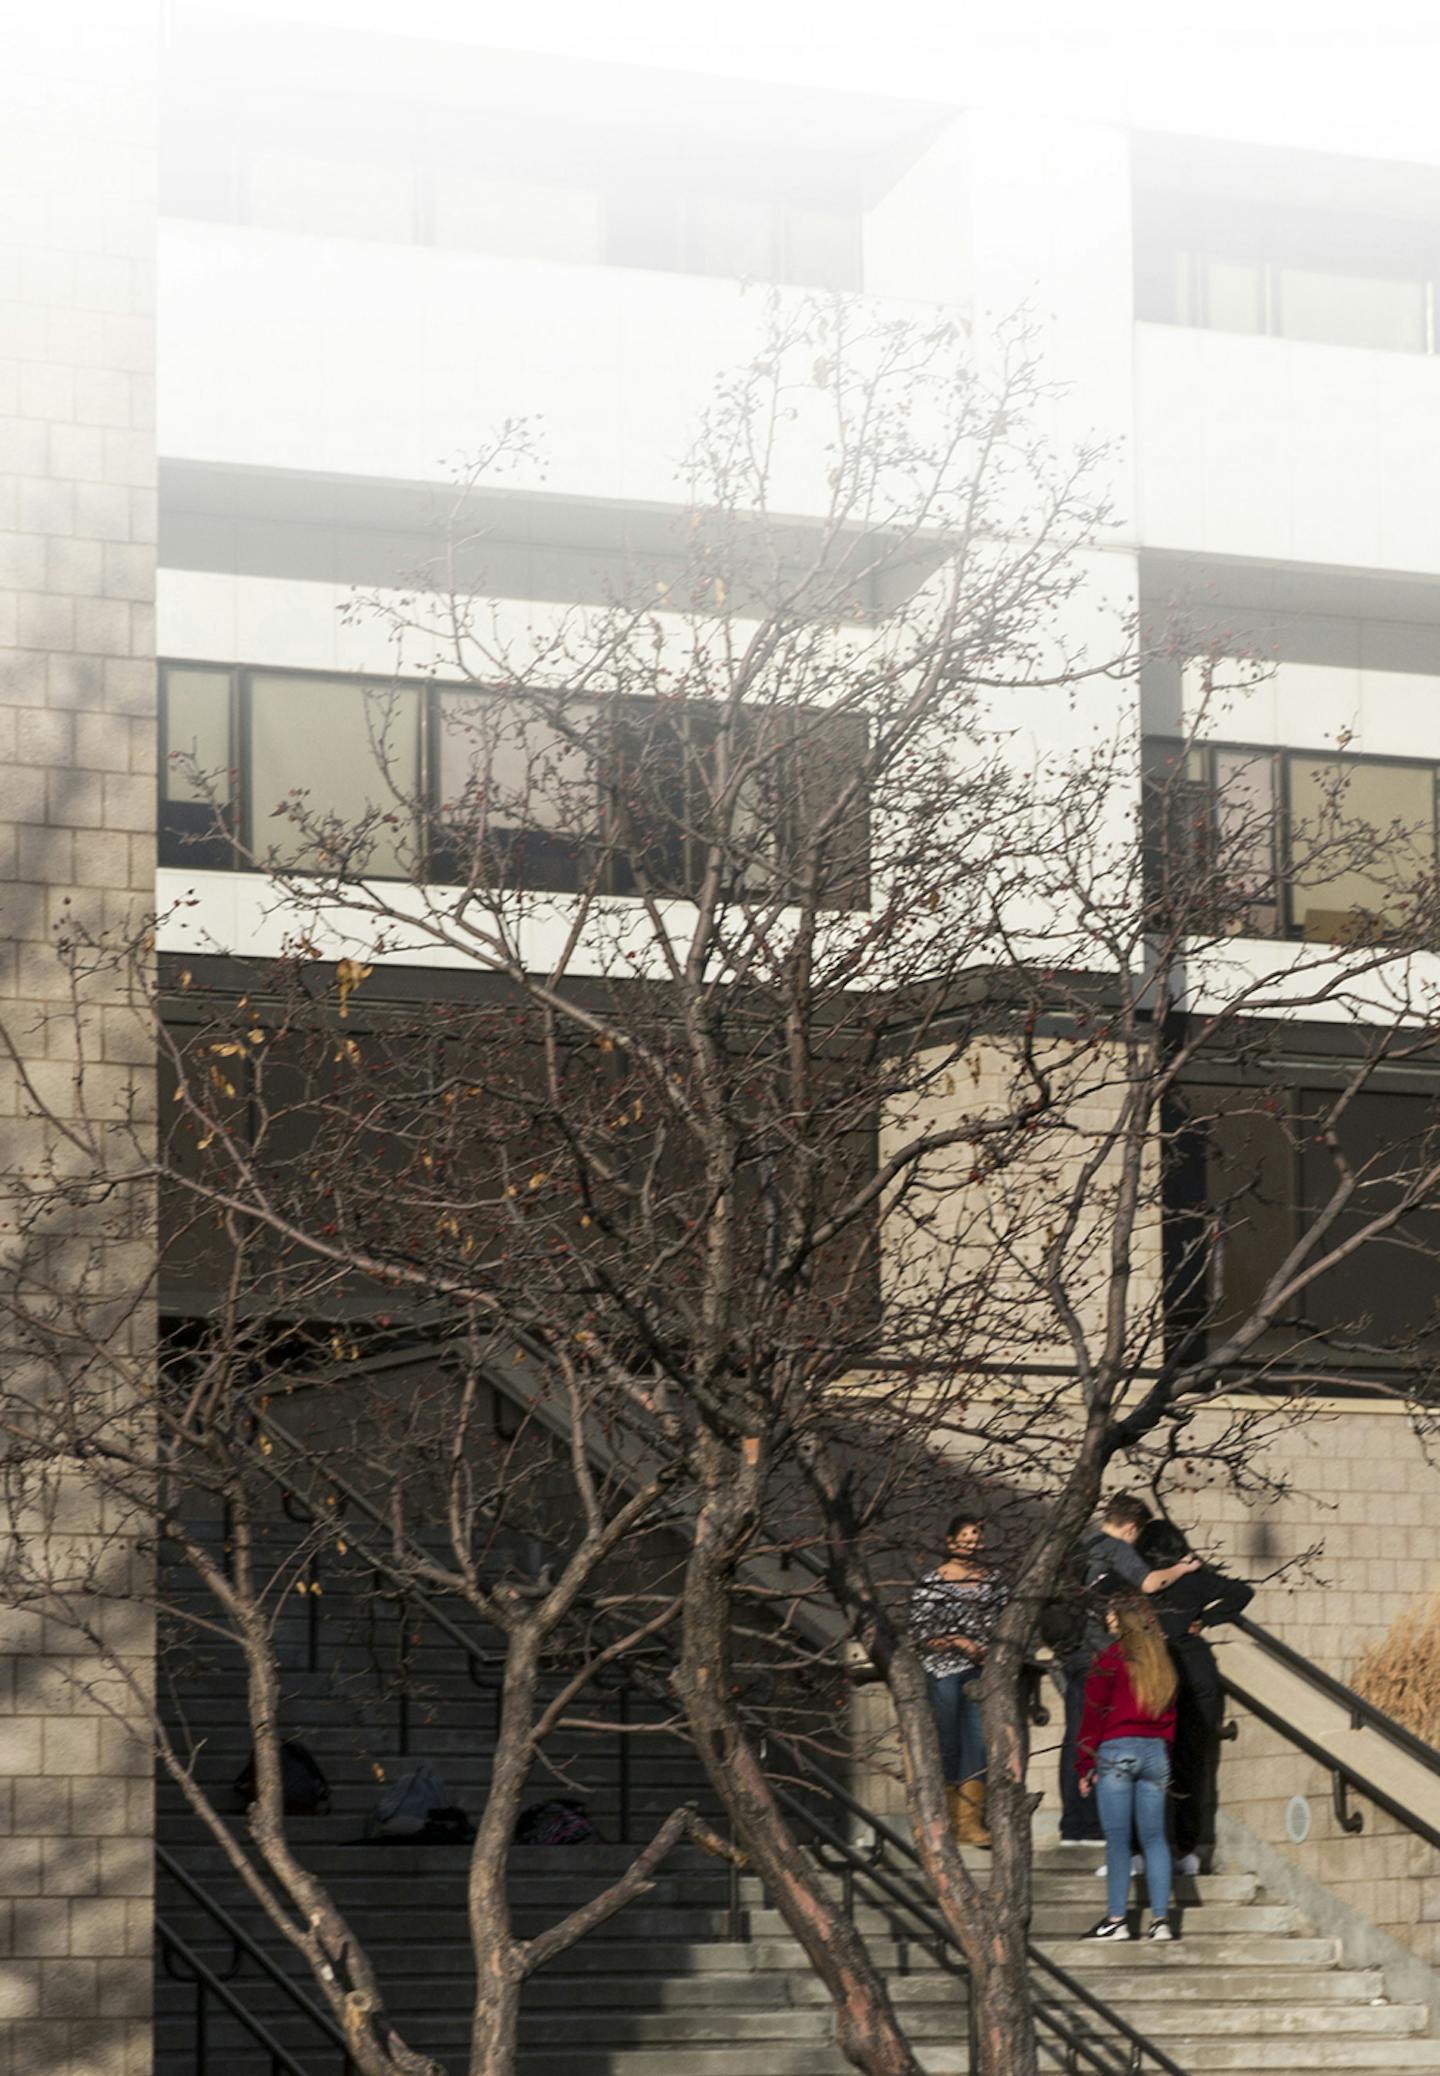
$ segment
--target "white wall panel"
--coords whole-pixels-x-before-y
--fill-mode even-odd
[[[729,280],[302,237],[215,225],[168,221],[161,224],[159,449],[167,459],[443,484],[508,419],[531,420],[540,453],[494,474],[496,487],[643,504],[683,502],[678,469],[720,374],[749,365],[767,337],[767,293]],[[818,390],[804,420],[780,428],[769,491],[772,510],[822,512],[828,500],[827,400]],[[799,291],[777,292],[792,307]]]
[[[1143,545],[1225,556],[1398,571],[1435,571],[1440,562],[1440,358],[1309,344],[1154,324],[1139,324],[1135,339],[1139,532]]]
[[[1203,732],[1209,739],[1317,750],[1343,749],[1358,754],[1440,759],[1440,676],[1284,661],[1255,686],[1213,700]],[[1193,722],[1199,712],[1200,674],[1193,664],[1184,670],[1186,717]]]

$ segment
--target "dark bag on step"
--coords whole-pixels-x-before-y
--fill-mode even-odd
[[[514,1842],[520,1844],[567,1845],[596,1840],[600,1835],[591,1821],[583,1801],[567,1798],[556,1798],[528,1806],[519,1814],[514,1831]]]
[[[307,1747],[297,1739],[284,1739],[280,1747],[281,1778],[284,1813],[288,1815],[328,1814],[331,1806],[331,1789],[322,1768]],[[253,1750],[234,1782],[235,1794],[247,1808],[256,1798],[256,1764]]]

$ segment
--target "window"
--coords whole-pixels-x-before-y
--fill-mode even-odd
[[[420,787],[420,690],[414,686],[363,685],[355,680],[249,673],[242,710],[249,788],[247,831],[250,850],[283,866],[327,868],[339,862],[339,846],[347,846],[348,869],[383,876],[409,875],[417,864],[419,837],[414,818]],[[304,827],[279,811],[293,797]]]
[[[1292,752],[1287,759],[1290,837],[1290,922],[1292,935],[1323,941],[1354,935],[1379,935],[1402,925],[1415,910],[1416,896],[1433,883],[1436,861],[1436,774],[1433,766],[1368,759],[1322,758]]]
[[[869,809],[857,776],[869,740],[863,718],[795,708],[745,710],[727,735],[714,706],[581,701],[551,713],[501,691],[168,662],[161,670],[161,864],[225,870],[238,864],[231,831],[262,868],[328,870],[561,894],[592,883],[612,895],[635,892],[639,862],[657,892],[684,898],[699,885],[723,740],[740,763],[734,830],[735,895],[788,885],[813,862],[823,906],[852,908],[868,901]]]
[[[1166,1196],[1167,1317],[1172,1337],[1212,1345],[1253,1317],[1273,1276],[1321,1217],[1328,1219],[1316,1249],[1341,1257],[1289,1300],[1248,1359],[1264,1361],[1295,1355],[1308,1366],[1341,1358],[1363,1373],[1432,1358],[1440,1327],[1440,1210],[1427,1203],[1344,1254],[1345,1245],[1400,1202],[1403,1193],[1440,1160],[1434,1091],[1363,1088],[1338,1101],[1343,1080],[1328,1086],[1297,1084],[1287,1087],[1190,1086],[1169,1121]],[[1347,1172],[1355,1181],[1343,1203],[1336,1198]]]
[[[166,215],[236,223],[313,236],[424,245],[581,265],[601,264],[793,283],[831,291],[857,290],[861,283],[861,215],[858,206],[786,199],[745,185],[683,186],[658,175],[606,188],[599,174],[551,169],[537,144],[518,165],[503,157],[497,142],[407,148],[405,139],[380,137],[371,149],[351,135],[294,146],[239,132],[231,110],[215,109],[178,123],[166,137],[161,164],[161,206]]]
[[[1427,224],[1293,209],[1241,212],[1219,200],[1159,195],[1137,198],[1136,309],[1141,318],[1172,324],[1383,350],[1422,353],[1436,351],[1435,309],[1440,270],[1440,236]]]
[[[438,246],[581,264],[597,263],[601,256],[601,200],[597,190],[441,165],[429,171],[429,241]]]
[[[777,280],[841,292],[860,287],[859,217],[855,211],[788,205],[763,196],[650,187],[612,191],[606,202],[606,259],[613,264],[656,270]]]
[[[1143,783],[1146,890],[1161,926],[1199,936],[1225,930],[1233,934],[1268,936],[1278,934],[1281,897],[1277,752],[1159,743],[1146,745]]]
[[[246,221],[261,227],[315,235],[407,243],[417,236],[417,170],[400,160],[383,156],[324,156],[287,150],[252,148],[245,159]]]
[[[221,667],[168,667],[164,672],[159,765],[158,862],[195,870],[222,869],[233,860],[229,833],[232,798],[232,672]]]
[[[1225,745],[1190,746],[1156,741],[1146,745],[1144,835],[1147,896],[1162,925],[1200,936],[1220,929],[1251,936],[1281,935],[1323,942],[1378,939],[1423,929],[1433,903],[1437,860],[1437,768],[1429,763]]]
[[[557,724],[515,703],[469,691],[439,689],[435,695],[433,734],[437,783],[431,869],[436,879],[460,883],[476,872],[487,883],[515,884],[537,891],[573,891],[580,885],[586,850],[596,836],[598,817],[593,761],[586,748],[571,741]]]

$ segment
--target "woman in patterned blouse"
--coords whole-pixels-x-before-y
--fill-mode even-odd
[[[988,1848],[991,1840],[985,1826],[985,1752],[981,1714],[976,1690],[988,1643],[1006,1596],[997,1571],[977,1558],[984,1530],[978,1518],[960,1514],[951,1520],[946,1538],[947,1560],[916,1583],[910,1603],[910,1630],[926,1674],[939,1737],[952,1833],[958,1843]]]

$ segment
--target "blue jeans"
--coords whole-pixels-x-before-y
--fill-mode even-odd
[[[1168,1745],[1161,1739],[1132,1737],[1107,1740],[1098,1746],[1096,1795],[1106,1842],[1108,1915],[1113,1919],[1125,1915],[1129,1892],[1132,1824],[1143,1851],[1152,1917],[1167,1915],[1170,1901],[1172,1862],[1166,1831],[1166,1802],[1170,1774]]]
[[[955,1785],[984,1775],[986,1757],[980,1708],[976,1690],[980,1670],[977,1666],[958,1673],[941,1675],[927,1674],[929,1694],[936,1721],[945,1781]]]

